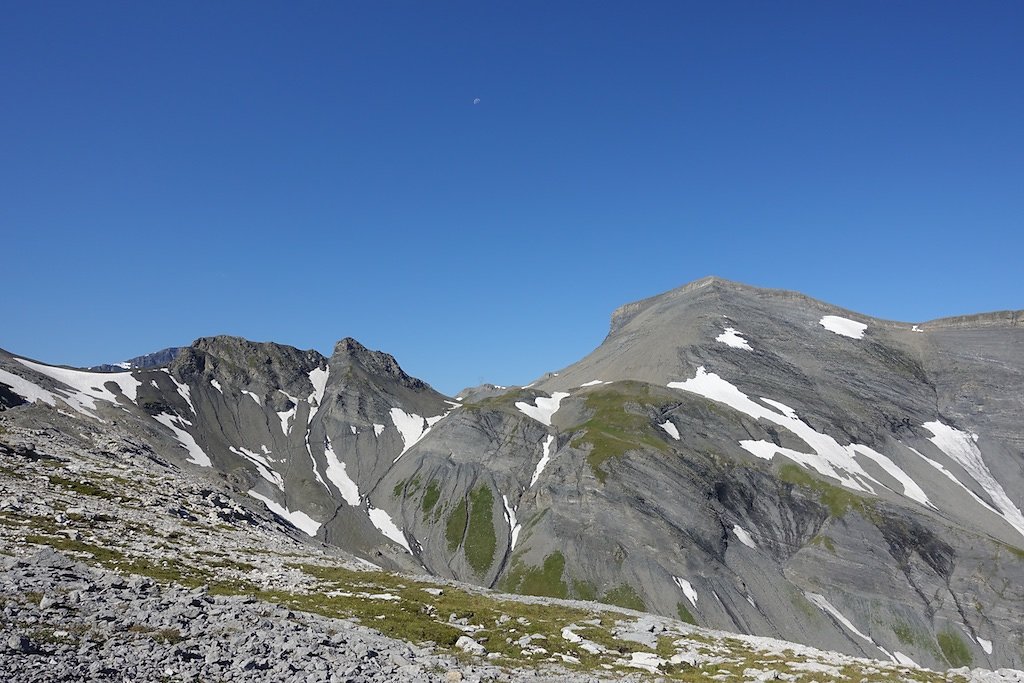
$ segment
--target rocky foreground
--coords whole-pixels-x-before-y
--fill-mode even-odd
[[[185,473],[113,425],[84,421],[38,406],[6,411],[0,419],[0,680],[11,681],[589,681],[593,680],[784,681],[1024,681],[1019,671],[959,670],[941,672],[850,657],[768,639],[736,636],[595,603],[502,595],[451,582],[386,573],[333,548],[300,540],[287,525],[238,494],[226,478],[216,482]]]

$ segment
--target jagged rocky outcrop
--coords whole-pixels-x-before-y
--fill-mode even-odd
[[[524,593],[604,601],[727,630],[779,637],[858,655],[939,667],[968,663],[1019,667],[1024,657],[1024,597],[1014,588],[1024,581],[1024,403],[1024,327],[1021,312],[1003,312],[912,324],[874,319],[797,294],[708,279],[615,310],[607,339],[589,356],[522,389],[484,385],[449,399],[403,372],[394,358],[345,338],[330,355],[225,337],[200,339],[164,367],[99,376],[0,355],[0,404],[13,409],[31,401],[126,426],[169,459],[215,474],[312,537],[382,564]]]

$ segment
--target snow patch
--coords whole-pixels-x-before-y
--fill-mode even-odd
[[[683,592],[685,596],[696,609],[697,603],[697,593],[690,582],[680,577],[673,576],[673,581]]]
[[[230,451],[242,457],[255,465],[260,476],[284,492],[284,483],[282,478],[272,467],[264,456],[243,447],[237,448],[233,447],[229,447]]]
[[[511,537],[511,541],[510,552],[515,550],[519,534],[521,530],[521,524],[517,523],[516,512],[516,508],[512,507],[509,503],[507,496],[503,494],[502,497],[506,520],[509,525]]]
[[[301,511],[292,511],[254,490],[249,490],[248,495],[263,502],[266,507],[273,513],[301,531],[311,537],[315,536],[321,524],[312,519],[309,515]]]
[[[424,418],[414,413],[407,413],[400,408],[395,407],[390,409],[390,418],[402,437],[404,446],[401,452],[395,459],[395,462],[418,441],[422,438],[429,429]]]
[[[766,401],[782,412],[778,412],[753,401],[734,385],[701,366],[693,378],[682,382],[670,382],[667,387],[688,391],[725,404],[755,419],[764,419],[787,429],[806,443],[814,453],[806,453],[778,446],[770,441],[742,440],[739,445],[756,457],[770,460],[776,455],[782,455],[805,467],[812,469],[823,475],[837,480],[844,486],[852,490],[875,494],[875,489],[867,482],[873,482],[881,487],[886,487],[866,471],[857,460],[857,455],[873,461],[902,486],[903,495],[923,505],[934,508],[920,486],[890,459],[867,446],[859,444],[840,445],[832,436],[818,432],[797,417],[795,411],[781,403]]]
[[[893,651],[893,657],[898,664],[914,668],[920,668],[920,665],[908,656],[898,651]]]
[[[197,415],[196,411],[191,399],[189,386],[180,382],[171,375],[169,371],[165,370],[168,376],[174,384],[178,393],[187,403],[191,412],[195,415]]]
[[[252,398],[252,400],[262,407],[262,399],[255,393],[251,391],[247,390],[242,390],[242,393]]]
[[[593,386],[603,384],[603,380],[597,379],[579,385],[580,388]]]
[[[667,421],[658,425],[660,427],[676,440],[680,440],[680,435],[678,429],[671,421]]]
[[[137,398],[137,390],[141,383],[130,372],[118,373],[97,373],[50,366],[19,358],[14,359],[23,365],[72,388],[73,392],[57,390],[67,396],[62,399],[75,410],[90,417],[97,418],[93,412],[96,408],[95,400],[102,400],[116,405],[118,401],[116,395],[105,387],[109,383],[114,383],[125,397],[134,403]],[[36,393],[37,397],[45,402],[41,394]],[[53,393],[45,392],[52,397]]]
[[[987,467],[971,433],[953,428],[938,421],[926,422],[923,427],[934,434],[929,440],[945,454],[962,467],[982,488],[988,495],[1001,516],[1024,537],[1024,514],[1016,507],[1003,488]]]
[[[385,536],[405,548],[411,555],[412,552],[404,535],[400,529],[395,525],[390,516],[385,510],[369,507],[368,510],[369,517],[374,526]]]
[[[531,488],[537,481],[551,458],[551,447],[555,439],[554,435],[548,435],[543,445],[543,452],[541,460],[538,463],[531,479],[530,486]]]
[[[189,454],[188,462],[204,467],[212,467],[212,462],[190,433],[183,429],[183,424],[192,424],[175,415],[162,413],[153,418],[171,430],[181,445]]]
[[[374,433],[375,437],[379,437],[383,432],[386,426],[382,424],[373,423]]]
[[[805,596],[820,609],[833,617],[851,632],[867,642],[875,644],[872,638],[858,630],[849,620],[822,595],[810,592],[805,592]]]
[[[55,406],[57,397],[54,394],[19,376],[2,369],[0,369],[0,382],[10,386],[13,392],[17,394],[27,401],[34,402],[40,401],[51,406]]]
[[[312,422],[313,417],[322,405],[323,400],[329,375],[329,365],[324,368],[316,368],[311,371],[308,376],[314,392],[309,396],[307,400],[311,407],[307,421],[307,424]]]
[[[741,335],[742,333],[731,327],[727,327],[723,333],[716,337],[716,341],[731,347],[747,350],[752,350],[748,342]]]
[[[744,545],[750,548],[756,549],[757,545],[747,531],[741,526],[735,523],[731,529],[739,541]]]
[[[215,378],[210,380],[211,386],[223,395],[224,394],[223,389],[219,381]]]
[[[360,506],[361,500],[357,484],[347,475],[345,463],[341,461],[333,450],[329,437],[325,437],[325,457],[327,461],[326,476],[332,482],[347,504],[351,506]]]
[[[818,323],[827,330],[839,335],[855,339],[862,339],[867,326],[866,324],[838,316],[830,315],[822,317]]]
[[[980,637],[975,637],[978,643],[988,656],[992,654],[992,642]]]
[[[558,409],[561,401],[570,395],[566,392],[553,392],[550,398],[542,397],[535,398],[535,405],[520,401],[515,403],[515,407],[523,413],[547,426],[551,426],[551,419],[553,415]]]

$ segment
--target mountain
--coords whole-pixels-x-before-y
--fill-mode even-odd
[[[132,358],[121,362],[90,367],[88,370],[98,372],[117,372],[134,369],[147,369],[165,367],[181,352],[181,347],[169,347],[159,351]]]
[[[728,631],[774,637],[853,655],[940,668],[969,664],[1019,667],[1024,656],[1023,596],[1024,549],[1024,312],[1000,312],[910,324],[871,318],[797,294],[707,278],[614,311],[608,336],[590,355],[525,387],[480,386],[451,399],[403,372],[395,359],[345,338],[328,359],[315,352],[227,337],[199,339],[164,367],[98,375],[0,354],[0,404],[14,411],[58,409],[80,419],[117,425],[175,464],[226,482],[238,495],[260,503],[309,537],[380,565],[525,594],[604,602]]]

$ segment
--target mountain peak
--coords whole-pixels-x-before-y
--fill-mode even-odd
[[[330,360],[331,364],[339,364],[359,367],[368,374],[378,377],[390,378],[407,387],[417,389],[425,387],[425,383],[407,374],[400,366],[395,358],[386,352],[369,349],[352,337],[346,337],[335,344],[333,353]]]

